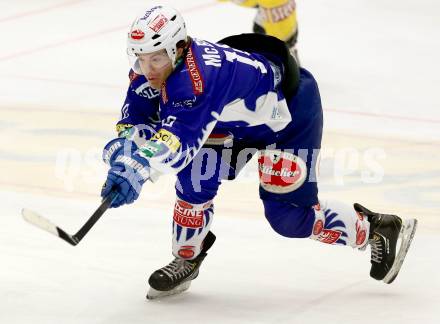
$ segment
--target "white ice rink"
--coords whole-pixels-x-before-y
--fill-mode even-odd
[[[146,185],[139,200],[131,206],[109,211],[78,246],[74,247],[25,223],[19,214],[24,206],[37,210],[70,232],[75,232],[99,204],[99,189],[105,178],[105,168],[99,161],[100,149],[111,138],[128,82],[128,64],[125,54],[125,35],[131,20],[150,1],[128,0],[0,0],[0,243],[0,324],[81,323],[301,323],[440,323],[439,241],[440,237],[440,4],[433,0],[298,0],[299,52],[303,66],[314,74],[320,86],[325,114],[325,130],[320,187],[321,197],[363,203],[372,209],[420,219],[420,226],[399,277],[391,286],[369,279],[369,253],[305,240],[286,239],[276,235],[265,220],[258,197],[258,180],[253,163],[238,180],[223,185],[216,201],[216,214],[212,229],[218,238],[189,292],[161,301],[148,302],[144,299],[149,273],[171,261],[170,227],[174,194],[173,177],[165,177],[156,185]],[[231,34],[250,31],[254,12],[226,3],[198,0],[162,1],[183,11],[190,35],[214,41]],[[384,175],[372,182],[368,172],[368,155],[374,153]]]

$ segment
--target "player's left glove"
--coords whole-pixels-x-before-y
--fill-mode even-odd
[[[131,204],[138,198],[143,184],[149,179],[150,171],[148,160],[136,154],[137,147],[132,141],[122,138],[118,138],[111,141],[105,146],[103,154],[103,160],[111,166],[101,192],[101,196],[105,198],[113,191],[118,193],[117,197],[111,203],[110,207],[115,208],[119,207],[125,204]]]

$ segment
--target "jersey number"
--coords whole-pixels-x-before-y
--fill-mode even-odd
[[[224,51],[226,55],[226,60],[232,62],[237,61],[245,64],[250,65],[257,69],[260,69],[263,74],[267,73],[267,70],[262,62],[255,60],[253,60],[247,57],[243,56],[240,55],[235,52]]]

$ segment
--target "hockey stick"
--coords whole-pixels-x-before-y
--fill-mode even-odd
[[[104,199],[99,207],[87,221],[79,230],[76,234],[70,235],[47,219],[41,216],[37,213],[31,210],[27,209],[22,209],[22,215],[25,220],[33,225],[38,227],[44,230],[57,236],[74,246],[76,246],[84,237],[109,207],[111,203],[116,197],[117,193],[113,192]]]

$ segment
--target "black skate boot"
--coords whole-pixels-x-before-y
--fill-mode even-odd
[[[200,254],[194,260],[187,260],[177,257],[167,265],[157,270],[150,276],[149,281],[150,289],[147,295],[147,299],[154,299],[177,294],[186,290],[190,287],[191,281],[195,279],[198,275],[200,266],[207,255],[207,252],[211,247],[215,241],[216,237],[211,231],[209,231],[203,242],[203,246]]]
[[[417,220],[411,219],[404,222],[399,216],[376,213],[371,211],[359,204],[355,203],[354,208],[359,214],[367,218],[370,224],[369,244],[371,248],[371,265],[370,276],[377,280],[381,280],[389,284],[394,281],[402,265],[416,230]],[[397,245],[399,238],[401,240],[399,248]]]

